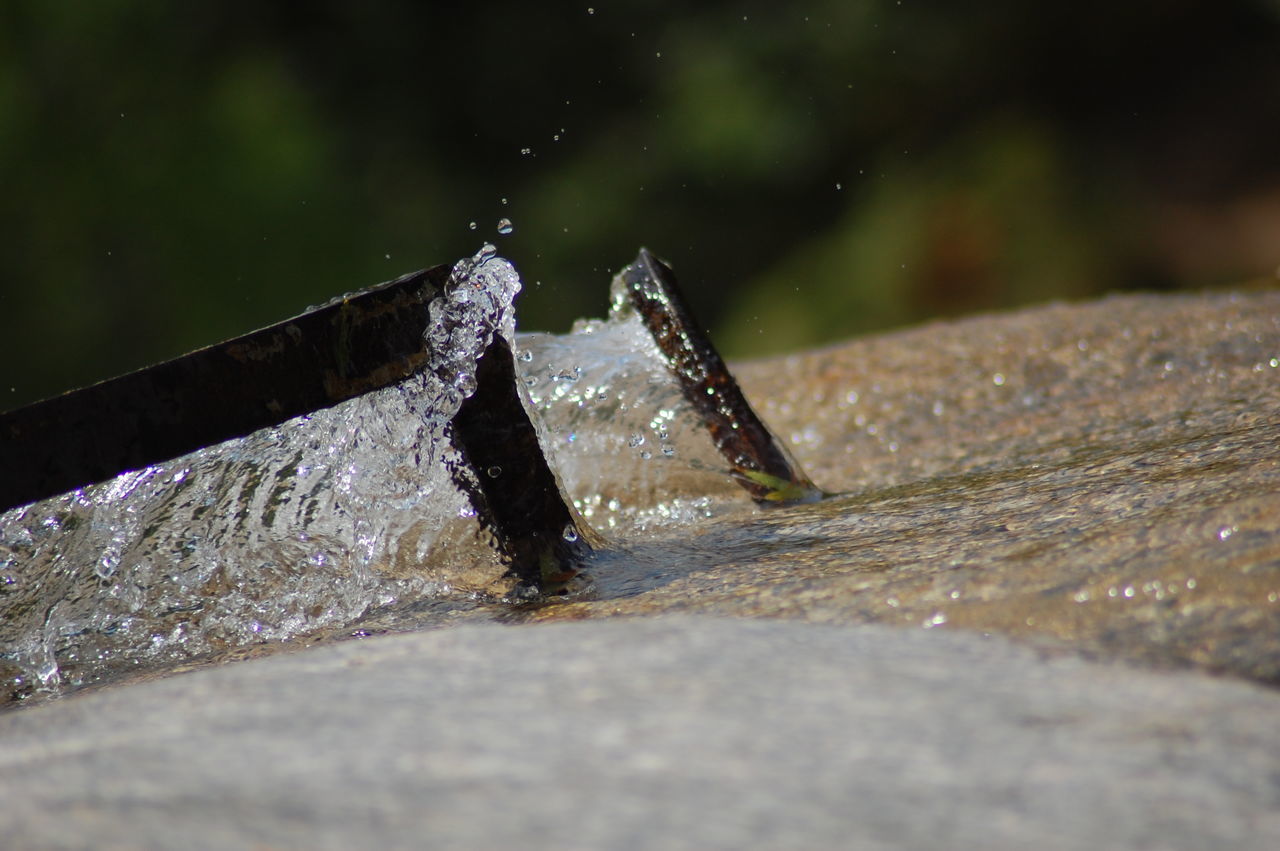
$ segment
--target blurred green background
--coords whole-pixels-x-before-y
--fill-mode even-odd
[[[778,351],[939,316],[1115,291],[1274,283],[1280,261],[1280,6],[1277,0],[961,4],[912,0],[525,3],[273,2],[168,3],[157,0],[10,0],[0,5],[0,402],[4,409],[153,362],[286,317],[332,296],[469,254],[491,239],[525,277],[521,328],[564,331],[575,316],[603,314],[610,274],[646,245],[671,261],[713,336],[735,357]],[[494,233],[502,216],[515,221],[512,236]]]

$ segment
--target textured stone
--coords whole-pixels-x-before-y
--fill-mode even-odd
[[[1280,693],[1257,683],[1280,684],[1280,292],[1171,297],[1133,296],[932,325],[737,368],[747,393],[821,486],[844,493],[823,503],[773,510],[726,507],[714,521],[614,541],[590,568],[594,586],[580,598],[515,609],[485,602],[385,612],[366,620],[365,628],[454,627],[333,645],[97,691],[0,714],[0,835],[16,847],[343,847],[750,848],[1280,848]]]
[[[517,627],[475,626],[352,642],[90,693],[0,716],[0,831],[8,847],[818,848],[1270,849],[1280,845],[1280,695],[1258,686],[1191,673],[1157,673],[1069,658],[1046,659],[1004,640],[965,633],[689,618]]]
[[[736,368],[746,390],[820,486],[843,494],[824,503],[771,511],[744,511],[699,528],[623,541],[626,552],[597,566],[595,597],[537,611],[538,619],[605,617],[679,611],[841,623],[875,622],[996,632],[1155,665],[1194,665],[1280,684],[1280,292],[1167,297],[1129,296],[930,325]]]

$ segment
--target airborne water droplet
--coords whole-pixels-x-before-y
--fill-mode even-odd
[[[502,473],[502,468],[496,465],[488,467],[486,471],[487,475],[491,478],[495,478],[499,477]]]
[[[497,232],[502,235],[508,235],[512,233],[514,229],[513,225],[510,219],[504,217],[499,220],[497,227]]]
[[[474,221],[470,221],[472,222],[469,222],[468,226],[470,230],[476,230],[478,224]]]
[[[575,542],[580,538],[577,531],[573,524],[569,524],[564,528],[563,535],[564,540],[571,542]]]
[[[473,374],[464,372],[458,374],[454,381],[455,388],[466,396],[472,395],[477,390],[477,383]]]

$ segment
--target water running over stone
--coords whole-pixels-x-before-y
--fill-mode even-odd
[[[1193,664],[1277,683],[1279,591],[1275,417],[1280,408],[1280,295],[1263,293],[1237,296],[1135,297],[929,326],[740,368],[745,390],[817,480],[847,495],[821,503],[762,511],[743,496],[634,316],[582,323],[568,337],[517,337],[515,358],[542,441],[579,511],[614,545],[591,564],[594,585],[576,597],[535,608],[483,603],[502,567],[447,470],[451,450],[432,411],[438,396],[460,400],[467,369],[425,375],[274,429],[2,516],[0,538],[0,648],[12,686],[85,682],[107,668],[180,658],[268,637],[418,628],[466,620],[576,619],[683,612],[998,631],[1151,664]],[[481,257],[482,266],[515,287],[508,265]]]
[[[607,320],[580,320],[569,335],[521,334],[517,361],[542,433],[542,443],[581,514],[604,534],[625,535],[750,507],[706,433],[705,425],[687,403],[667,368],[653,340],[633,312],[617,311]]]
[[[477,390],[478,360],[496,335],[516,342],[515,379],[543,449],[582,518],[612,540],[751,509],[643,324],[618,296],[607,320],[580,321],[570,335],[515,335],[512,302],[521,285],[514,269],[489,247],[456,265],[442,295],[430,303],[425,343],[430,365],[403,381],[258,431],[0,515],[0,667],[8,698],[78,686],[134,669],[151,669],[197,657],[365,624],[423,625],[422,606],[434,613],[427,620],[500,601],[513,590],[509,557],[485,520],[484,486],[510,487],[514,464],[482,462],[475,472],[454,434],[460,407]],[[574,521],[562,530],[565,543],[582,547]]]
[[[487,249],[456,266],[443,295],[431,303],[426,345],[435,354],[430,367],[396,384],[247,435],[0,515],[0,659],[8,691],[16,693],[90,682],[105,671],[176,660],[254,642],[281,639],[349,621],[370,609],[404,599],[451,597],[491,588],[504,569],[476,518],[476,507],[454,483],[459,451],[448,438],[448,423],[475,386],[476,361],[496,334],[514,336],[513,300],[521,285],[513,267]]]

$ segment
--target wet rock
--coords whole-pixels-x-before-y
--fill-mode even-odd
[[[660,530],[622,540],[625,552],[597,565],[595,598],[544,608],[533,617],[551,619],[690,612],[836,623],[887,622],[914,628],[972,629],[1158,666],[1193,665],[1280,684],[1280,326],[1280,292],[1187,296],[1130,296],[936,324],[735,368],[748,396],[819,486],[844,495],[815,506],[741,512],[674,533]]]
[[[649,442],[664,432],[676,452],[640,461],[649,444],[628,446],[633,429],[587,435],[556,448],[566,486],[610,541],[589,569],[595,585],[586,596],[519,610],[497,605],[400,611],[369,628],[409,629],[496,618],[516,626],[472,625],[350,642],[78,695],[0,714],[0,833],[19,847],[419,846],[460,847],[1273,848],[1280,845],[1280,692],[1243,679],[1280,683],[1280,447],[1280,293],[1186,297],[1131,297],[939,324],[736,368],[748,396],[821,488],[844,494],[815,505],[759,510],[729,487],[698,490],[717,476],[679,416],[641,419]],[[621,408],[614,382],[601,380],[572,343],[559,343],[568,362],[531,362],[550,391],[536,407],[554,434],[559,408],[588,412],[593,398]],[[664,501],[664,484],[679,481],[681,502]]]
[[[1255,685],[1193,673],[1146,672],[1071,658],[1046,658],[1001,639],[965,633],[696,618],[517,627],[481,626],[369,639],[81,695],[0,716],[0,833],[11,847],[819,848],[1275,848],[1280,841],[1280,694]]]

